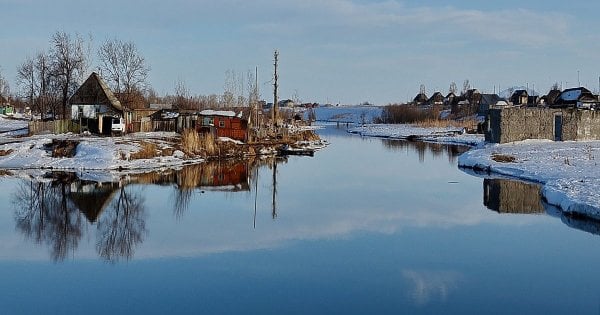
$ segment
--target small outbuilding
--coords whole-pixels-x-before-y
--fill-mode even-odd
[[[216,137],[226,137],[241,141],[247,141],[248,131],[248,121],[244,111],[240,111],[237,113],[233,111],[204,110],[199,113],[198,122],[196,125],[196,129],[200,132],[210,132]]]

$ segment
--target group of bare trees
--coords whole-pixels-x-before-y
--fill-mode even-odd
[[[73,35],[63,32],[56,32],[51,36],[49,48],[45,51],[40,51],[34,57],[29,56],[17,68],[17,82],[22,100],[35,112],[43,115],[50,113],[55,117],[69,117],[68,101],[71,96],[89,74],[92,59],[91,54],[92,40],[86,40],[78,34]],[[134,42],[126,42],[116,39],[104,41],[98,50],[99,68],[110,86],[120,97],[125,105],[131,102],[132,95],[141,94],[146,86],[146,79],[150,68],[135,46]]]
[[[88,61],[89,47],[80,35],[71,35],[64,32],[56,32],[50,39],[50,48],[46,51],[39,52],[33,57],[27,57],[25,61],[17,67],[17,81],[26,102],[32,110],[44,114],[50,112],[55,116],[68,117],[67,103],[70,96],[80,84],[88,67]]]

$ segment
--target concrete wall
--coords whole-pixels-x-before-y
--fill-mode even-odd
[[[594,111],[570,109],[530,108],[515,108],[494,109],[490,109],[488,116],[488,127],[485,133],[486,142],[499,143],[503,143],[526,140],[527,139],[542,139],[555,140],[555,115],[562,115],[562,141],[575,140],[600,140],[600,113]]]

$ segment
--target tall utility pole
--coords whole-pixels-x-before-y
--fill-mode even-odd
[[[278,110],[278,75],[277,71],[278,63],[278,56],[279,54],[277,50],[275,50],[274,55],[274,99],[272,111],[272,121],[274,130],[276,130],[277,126]]]

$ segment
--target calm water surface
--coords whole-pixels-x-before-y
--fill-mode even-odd
[[[186,313],[311,314],[566,314],[600,314],[600,223],[567,216],[541,202],[536,185],[499,179],[485,179],[469,175],[456,167],[456,158],[465,148],[367,138],[349,135],[333,126],[320,132],[332,144],[313,158],[294,156],[276,163],[272,160],[214,163],[173,171],[129,176],[118,183],[98,183],[78,179],[70,174],[53,174],[42,181],[3,177],[0,182],[0,314],[94,314],[123,313],[164,314]]]

